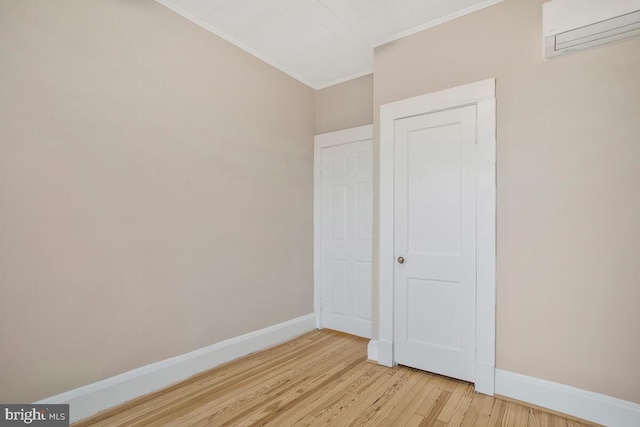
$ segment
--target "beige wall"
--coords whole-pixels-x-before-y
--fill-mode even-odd
[[[580,387],[640,403],[639,339],[640,209],[637,186],[640,181],[640,43],[638,39],[545,62],[541,61],[541,1],[512,0],[375,49],[375,82],[371,75],[318,91],[314,102],[314,91],[150,1],[0,1],[0,401],[33,401],[312,311],[312,133],[322,133],[370,123],[381,104],[491,77],[497,77],[498,117],[498,314],[497,361],[499,368]]]
[[[311,312],[313,308],[312,285],[312,169],[314,122],[314,91],[152,1],[0,0],[0,402],[26,402],[36,400]]]
[[[316,134],[325,133],[369,124],[373,123],[373,74],[358,78],[316,91]]]
[[[497,368],[566,384],[640,403],[640,340],[637,335],[640,328],[640,198],[640,38],[544,62],[541,57],[541,1],[508,0],[503,3],[380,47],[375,50],[374,112],[382,104],[492,77],[497,79],[498,161],[497,274]]]

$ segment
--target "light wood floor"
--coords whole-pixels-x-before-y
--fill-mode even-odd
[[[325,330],[313,332],[271,349],[256,353],[195,376],[183,382],[125,404],[75,424],[75,426],[205,426],[235,426],[258,425],[283,426],[330,425],[341,426],[528,426],[577,427],[591,424],[565,418],[516,403],[475,393],[471,384],[405,367],[386,368],[365,360],[367,340],[332,331]]]

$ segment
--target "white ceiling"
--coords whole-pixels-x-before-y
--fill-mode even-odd
[[[387,42],[496,3],[503,0],[156,0],[164,5],[315,89],[326,87],[353,78],[371,73],[373,65],[373,48]]]

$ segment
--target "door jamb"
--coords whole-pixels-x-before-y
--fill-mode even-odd
[[[420,96],[382,105],[380,111],[379,195],[378,203],[379,213],[378,277],[378,340],[371,342],[370,348],[377,349],[378,363],[387,366],[393,366],[395,362],[393,353],[394,279],[394,203],[394,121],[402,118],[475,104],[477,111],[478,174],[477,223],[476,324],[476,339],[475,384],[476,391],[490,395],[495,393],[495,353],[496,261],[496,117],[495,78],[477,82]]]
[[[314,204],[313,211],[314,233],[314,309],[316,320],[316,326],[319,330],[323,328],[322,319],[322,300],[321,275],[321,250],[322,246],[321,237],[321,212],[322,208],[321,201],[321,150],[329,147],[369,140],[373,140],[373,124],[361,126],[338,131],[315,135],[314,140]]]

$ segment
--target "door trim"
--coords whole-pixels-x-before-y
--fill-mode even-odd
[[[314,138],[314,206],[313,211],[314,233],[314,310],[316,318],[316,328],[323,329],[322,316],[321,258],[322,241],[321,240],[321,220],[322,202],[321,197],[322,193],[321,188],[321,150],[328,147],[369,140],[373,139],[373,124],[332,132],[316,135]]]
[[[378,205],[379,209],[378,282],[378,324],[377,343],[378,363],[387,366],[394,366],[393,341],[394,297],[394,204],[394,121],[402,118],[475,104],[477,113],[478,174],[477,215],[476,332],[475,388],[479,392],[493,396],[495,387],[495,373],[496,241],[496,119],[495,78],[481,81],[383,105],[380,109],[379,192]]]

